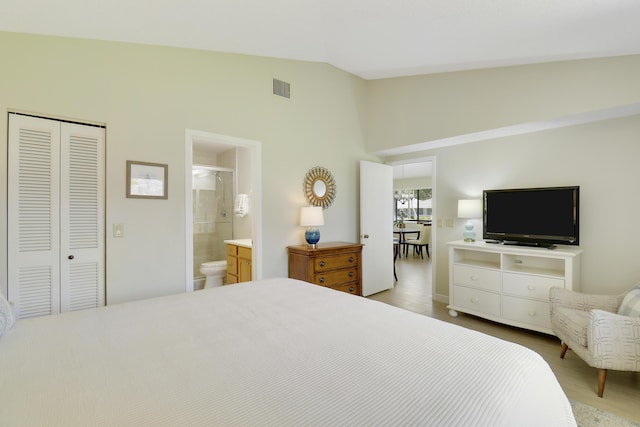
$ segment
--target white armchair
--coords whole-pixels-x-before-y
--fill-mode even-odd
[[[559,288],[550,288],[550,310],[552,330],[562,342],[560,358],[564,358],[566,351],[570,348],[589,365],[598,369],[598,396],[602,398],[608,369],[627,371],[640,371],[640,317],[625,316],[617,314],[627,292],[619,295],[599,295],[579,293]]]

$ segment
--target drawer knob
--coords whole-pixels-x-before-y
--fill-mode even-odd
[[[533,317],[536,316],[536,311],[532,310],[531,310],[529,311],[528,312],[529,316]]]
[[[319,265],[321,266],[319,267],[324,267],[325,266],[325,262],[324,261],[320,261]]]
[[[478,276],[474,274],[475,275],[471,275],[470,278],[472,281],[476,281],[480,278]]]
[[[349,272],[349,277],[354,277],[354,272],[352,271]]]
[[[479,299],[476,297],[474,297],[470,299],[471,303],[475,304],[479,302]]]
[[[349,290],[349,292],[353,293],[355,291],[354,287],[350,287]]]
[[[325,278],[323,277],[322,276],[319,280],[320,283],[324,283],[325,282]]]
[[[534,285],[528,285],[528,290],[533,291],[536,289]]]
[[[354,257],[351,257],[347,260],[351,263],[355,262],[354,261]]]

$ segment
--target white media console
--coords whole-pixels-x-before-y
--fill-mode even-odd
[[[545,333],[552,334],[550,322],[549,305],[549,289],[553,286],[561,287],[571,290],[579,290],[580,282],[580,255],[582,250],[576,247],[558,245],[552,249],[495,244],[482,241],[470,242],[457,241],[449,243],[449,275],[450,315],[456,317],[459,311],[502,323]]]

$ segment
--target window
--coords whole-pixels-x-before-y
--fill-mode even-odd
[[[400,219],[419,222],[430,222],[432,218],[432,189],[412,189],[410,190],[396,190],[394,193],[394,202],[395,210],[394,215],[396,220]]]

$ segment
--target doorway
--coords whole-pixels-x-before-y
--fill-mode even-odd
[[[255,280],[262,278],[262,216],[261,189],[260,184],[262,176],[261,153],[261,143],[257,141],[190,129],[185,130],[185,203],[186,255],[185,291],[189,292],[194,290],[194,277],[198,273],[195,265],[194,248],[194,225],[193,216],[188,214],[194,210],[194,197],[193,172],[194,166],[204,163],[212,165],[221,162],[225,165],[221,168],[234,172],[231,176],[233,180],[233,185],[225,188],[232,188],[234,192],[229,200],[234,200],[238,194],[247,195],[249,208],[240,220],[234,222],[233,228],[234,232],[233,238],[250,238],[252,242],[252,276]],[[225,206],[226,215],[235,215],[234,206]],[[218,153],[233,153],[232,156],[220,154],[225,160],[217,159]]]
[[[431,198],[427,208],[420,210],[418,217],[419,222],[431,222],[431,235],[429,247],[429,258],[425,254],[414,259],[398,258],[397,263],[407,262],[406,266],[395,265],[400,279],[403,270],[412,275],[408,282],[406,277],[399,283],[409,283],[414,287],[420,282],[424,283],[423,279],[427,279],[427,283],[428,289],[421,289],[419,293],[430,296],[429,306],[434,298],[437,260],[437,255],[435,250],[437,238],[436,201],[436,156],[426,156],[385,163],[394,167],[394,181],[398,181],[405,190],[420,190],[427,185],[431,190]],[[417,289],[409,289],[408,293],[415,293]],[[403,193],[402,188],[398,188],[398,193]],[[413,256],[413,252],[409,250],[409,257]],[[423,217],[423,215],[431,216],[429,218]],[[398,201],[394,199],[394,203],[398,203]],[[404,193],[411,193],[408,191],[404,191]]]

